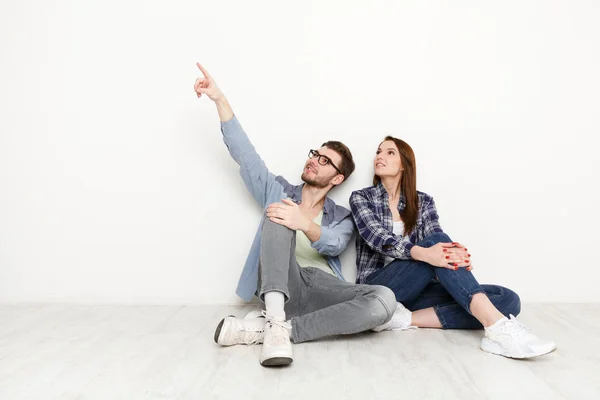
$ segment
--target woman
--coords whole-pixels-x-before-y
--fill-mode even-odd
[[[485,326],[485,335],[481,343],[482,350],[512,358],[529,358],[549,353],[557,347],[553,342],[539,339],[514,318],[520,312],[520,301],[518,295],[509,289],[494,285],[480,285],[472,274],[471,256],[464,245],[453,241],[442,231],[432,196],[416,191],[416,166],[414,153],[410,146],[402,140],[389,136],[378,147],[374,161],[375,172],[373,186],[353,192],[350,199],[351,210],[359,232],[357,240],[357,283],[384,285],[393,290],[399,304],[392,320],[374,330],[399,330],[419,327],[453,329],[479,329]]]

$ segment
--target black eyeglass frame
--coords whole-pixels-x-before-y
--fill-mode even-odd
[[[311,149],[310,151],[309,149],[308,157],[312,159],[313,158],[318,157],[318,163],[323,166],[329,164],[340,174],[344,175],[342,172],[327,156],[319,154],[318,151]],[[320,160],[324,160],[323,162]]]

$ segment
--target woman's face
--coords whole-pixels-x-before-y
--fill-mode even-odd
[[[375,174],[381,178],[386,177],[394,177],[400,175],[402,168],[401,158],[396,144],[393,141],[389,140],[381,143],[378,148],[376,154],[374,161],[374,166]]]

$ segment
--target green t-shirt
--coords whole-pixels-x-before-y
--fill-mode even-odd
[[[295,248],[296,260],[301,267],[313,267],[318,268],[330,274],[335,275],[328,264],[327,260],[312,247],[312,243],[302,231],[298,230],[296,232],[296,250]],[[322,209],[319,214],[312,221],[321,227],[322,216],[324,215]]]

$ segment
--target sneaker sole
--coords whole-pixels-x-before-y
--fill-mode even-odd
[[[508,358],[519,359],[523,359],[532,358],[548,354],[556,350],[556,346],[548,350],[535,353],[534,352],[528,353],[521,352],[518,354],[512,354],[506,351],[500,346],[494,342],[484,337],[481,342],[480,348],[484,351],[494,354],[503,356]]]
[[[291,364],[293,362],[293,358],[287,357],[274,357],[261,361],[261,365],[264,366],[283,366]]]
[[[223,318],[218,325],[215,331],[214,338],[215,343],[219,344],[219,341],[218,341],[223,325],[225,321],[226,318]],[[228,317],[234,317],[233,316],[233,315],[229,315]]]

